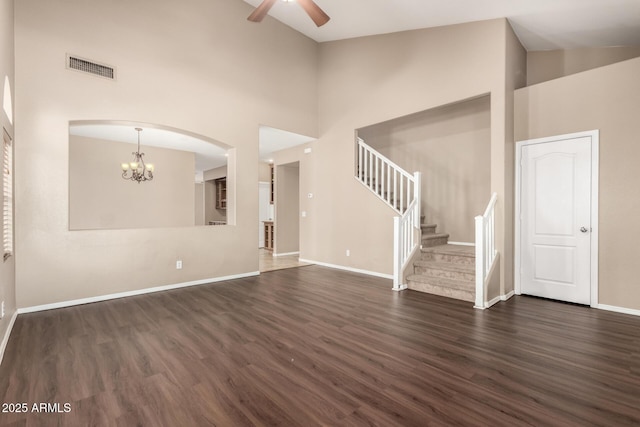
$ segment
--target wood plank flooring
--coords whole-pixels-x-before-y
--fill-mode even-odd
[[[297,255],[274,256],[272,251],[260,247],[259,252],[259,271],[263,272],[310,265],[312,264],[304,262],[299,261],[299,256]]]
[[[469,303],[411,291],[391,292],[391,281],[315,266],[268,272],[257,277],[18,316],[0,370],[0,393],[3,403],[28,403],[28,413],[0,413],[0,424],[18,426],[252,426],[272,425],[285,426],[609,426],[640,425],[640,318],[527,297],[515,297],[486,311],[473,310]],[[71,413],[31,412],[33,403],[70,404]]]

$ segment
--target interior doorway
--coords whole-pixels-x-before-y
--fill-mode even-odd
[[[310,264],[299,261],[300,242],[300,164],[298,161],[280,165],[274,165],[274,193],[272,209],[273,215],[271,225],[269,219],[261,228],[261,242],[269,238],[273,238],[273,244],[260,246],[260,271],[263,272],[288,268],[305,266]],[[262,209],[263,197],[261,188],[260,204]]]
[[[261,272],[306,265],[298,260],[301,246],[300,218],[303,213],[300,210],[300,201],[302,188],[300,182],[300,163],[296,147],[312,142],[315,138],[262,125],[259,128],[259,181],[272,184],[270,193],[271,199],[269,216],[264,214],[264,190],[260,189],[259,203],[261,212],[259,218],[259,256]],[[304,150],[305,154],[312,151],[308,148]],[[298,149],[302,155],[302,148]],[[286,158],[285,163],[281,161]]]

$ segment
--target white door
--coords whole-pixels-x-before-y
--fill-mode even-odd
[[[270,183],[264,182],[259,182],[259,225],[258,229],[259,237],[259,249],[265,246],[264,224],[265,223],[261,222],[269,219],[270,194]]]
[[[591,304],[592,198],[592,136],[583,136],[521,146],[520,183],[520,293],[582,304]]]

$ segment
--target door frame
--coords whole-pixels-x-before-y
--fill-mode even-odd
[[[258,244],[258,248],[263,248],[266,243],[265,241],[265,234],[264,225],[263,221],[269,220],[269,213],[271,204],[269,202],[271,188],[270,190],[271,183],[267,182],[259,181],[258,184],[259,196],[258,194],[259,204],[258,208],[259,214],[259,219],[258,223],[259,231]],[[260,215],[261,206],[260,205],[260,197],[263,190],[267,192],[267,218],[261,218]],[[261,246],[259,245],[262,240],[263,245]],[[273,218],[270,219],[273,220]]]
[[[599,231],[598,210],[599,204],[598,200],[599,178],[599,130],[587,131],[520,141],[516,141],[515,176],[515,207],[514,264],[514,274],[515,294],[521,295],[521,214],[521,199],[522,147],[530,145],[548,143],[586,137],[591,137],[591,254],[591,261],[590,282],[591,286],[590,299],[590,307],[598,307],[598,273]]]

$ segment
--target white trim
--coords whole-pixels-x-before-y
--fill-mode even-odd
[[[592,175],[591,186],[591,249],[592,247],[591,256],[591,307],[598,307],[599,284],[598,280],[599,276],[599,189],[599,130],[594,130],[592,137],[592,160],[591,171]]]
[[[506,301],[508,300],[515,295],[515,290],[514,292],[513,290],[508,293],[504,295],[500,296],[501,301]]]
[[[448,241],[448,244],[452,245],[465,246],[469,246],[474,247],[475,245],[475,243],[465,242],[458,242]]]
[[[498,296],[488,301],[485,302],[485,307],[482,308],[489,308],[502,300],[502,296]]]
[[[591,255],[591,270],[590,279],[591,283],[590,298],[590,307],[598,308],[598,293],[599,285],[598,281],[599,223],[598,219],[599,197],[599,129],[589,131],[525,140],[516,142],[515,187],[515,201],[514,220],[515,224],[514,247],[514,294],[521,295],[521,279],[520,275],[521,267],[520,239],[521,227],[520,221],[521,191],[521,172],[522,150],[523,146],[587,137],[591,137]]]
[[[623,307],[614,306],[601,304],[597,304],[597,305],[592,307],[603,310],[615,312],[619,313],[632,315],[636,316],[640,316],[640,310],[635,309],[631,309]]]
[[[364,274],[377,277],[393,280],[393,274],[387,274],[360,269],[353,268],[339,265],[326,263],[312,260],[304,259],[300,258],[299,261],[304,262],[315,264],[326,267],[348,271],[356,273]]]
[[[489,301],[485,301],[483,306],[474,306],[474,308],[483,310],[489,308],[497,303],[501,301],[506,301],[512,297],[513,295],[514,297],[514,291],[511,291],[505,295],[501,295],[497,296]]]
[[[286,256],[295,255],[299,255],[300,252],[298,251],[294,252],[284,253],[273,253],[272,255],[273,257]]]
[[[7,347],[11,332],[18,314],[18,313],[17,309],[13,314],[10,321],[7,329],[1,343],[0,344],[0,365],[1,365],[6,347]]]
[[[92,297],[36,306],[21,308],[17,309],[17,313],[22,314],[48,310],[67,307],[109,300],[164,291],[169,290],[201,285],[230,280],[255,276],[260,275],[259,271],[252,272],[207,279],[200,280],[143,289],[118,293],[103,295]]]

